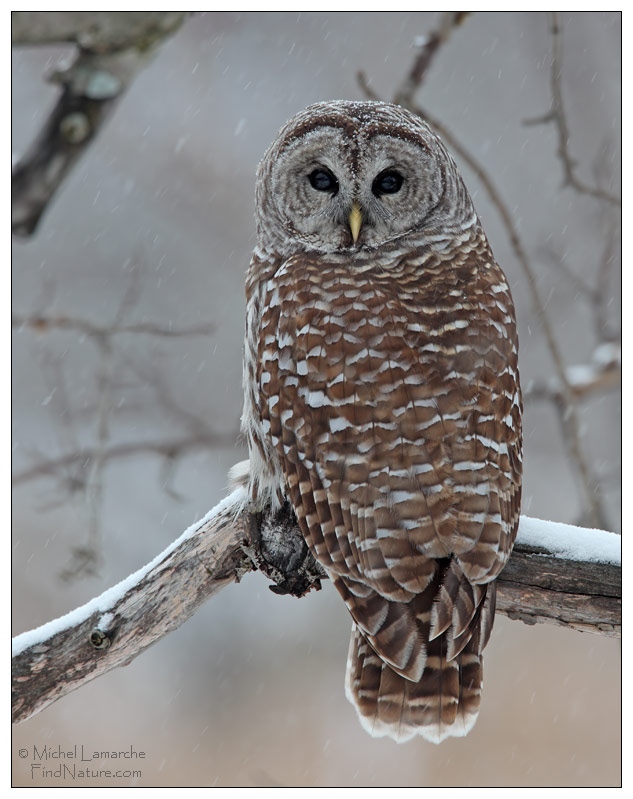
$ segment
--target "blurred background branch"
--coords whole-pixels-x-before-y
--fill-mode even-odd
[[[578,165],[569,152],[570,133],[566,114],[564,108],[562,82],[562,28],[558,12],[550,12],[550,27],[552,54],[550,72],[551,106],[549,111],[541,116],[525,120],[526,125],[544,124],[551,122],[555,124],[558,137],[558,144],[557,153],[563,169],[564,177],[564,186],[569,186],[580,193],[589,195],[617,206],[621,206],[621,199],[597,186],[590,186],[577,177],[576,170]]]
[[[101,529],[104,468],[113,461],[145,453],[159,456],[164,461],[162,487],[175,498],[181,498],[171,486],[174,469],[179,459],[197,450],[235,444],[239,428],[222,433],[212,430],[205,419],[198,417],[172,396],[158,369],[147,367],[126,355],[124,340],[119,347],[114,343],[119,339],[134,336],[171,340],[186,340],[195,337],[208,338],[215,329],[214,323],[181,326],[144,320],[139,322],[128,321],[138,304],[146,275],[138,261],[129,263],[129,281],[113,319],[107,324],[98,324],[89,319],[40,311],[30,314],[13,313],[12,328],[23,334],[67,334],[89,340],[97,350],[95,385],[96,404],[93,411],[95,443],[87,447],[79,444],[72,430],[76,412],[71,406],[63,375],[62,361],[50,355],[47,366],[55,372],[49,400],[61,403],[60,433],[64,433],[66,451],[55,457],[43,457],[37,452],[33,453],[33,464],[13,474],[13,485],[20,485],[46,476],[58,482],[62,495],[83,494],[87,510],[86,536],[82,542],[72,547],[70,561],[60,574],[64,580],[96,573],[101,559]],[[118,443],[111,442],[111,428],[117,408],[113,391],[124,367],[135,375],[140,385],[152,387],[155,401],[176,428],[182,430],[179,434]]]
[[[32,147],[14,168],[12,178],[12,230],[16,235],[29,236],[34,233],[43,213],[70,170],[98,133],[132,80],[147,63],[159,45],[179,28],[185,16],[183,12],[12,12],[12,44],[30,46],[64,42],[76,45],[76,58],[66,68],[57,70],[47,78],[62,88],[58,101],[36,138]]]

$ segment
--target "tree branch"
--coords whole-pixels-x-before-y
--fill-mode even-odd
[[[454,29],[463,23],[469,12],[447,12],[443,14],[437,29],[431,32],[428,36],[420,37],[416,40],[419,52],[409,72],[402,83],[395,96],[394,103],[407,107],[412,104],[415,94],[421,85],[432,62],[439,49],[449,38]]]
[[[93,600],[61,618],[14,638],[12,668],[13,682],[12,721],[23,721],[64,695],[117,666],[125,665],[156,641],[185,622],[203,602],[232,581],[239,581],[246,572],[259,569],[274,581],[274,592],[302,597],[313,588],[319,589],[325,574],[309,552],[289,505],[277,512],[251,513],[246,507],[246,489],[237,489],[149,564]],[[619,536],[601,531],[593,531],[522,518],[518,540],[510,560],[498,580],[497,609],[509,617],[531,624],[544,622],[610,636],[620,635],[621,577],[619,562]]]
[[[29,315],[21,314],[12,314],[12,329],[20,329],[28,328],[41,333],[52,330],[78,333],[99,339],[122,334],[142,334],[155,337],[174,338],[198,336],[207,336],[215,331],[215,325],[211,323],[204,323],[188,327],[178,328],[151,322],[144,322],[132,324],[120,324],[113,326],[98,325],[87,319],[62,315],[52,316],[44,314]]]
[[[108,446],[102,453],[102,458],[105,462],[148,454],[153,454],[172,460],[188,453],[220,446],[233,446],[239,431],[233,430],[226,433],[216,433],[212,431],[159,440],[132,441]],[[44,477],[56,477],[61,470],[72,467],[84,470],[98,456],[97,446],[88,448],[76,448],[72,452],[53,458],[41,461],[15,474],[12,478],[13,486]]]
[[[561,162],[564,178],[563,186],[571,186],[579,193],[589,195],[617,206],[621,206],[621,199],[605,191],[599,187],[586,184],[577,177],[576,172],[577,163],[571,156],[569,150],[570,134],[563,103],[563,96],[561,80],[562,72],[562,29],[557,12],[550,12],[550,30],[552,42],[552,50],[550,74],[551,104],[550,110],[545,114],[538,117],[525,120],[525,125],[533,125],[554,122],[557,130],[558,138],[557,155]]]
[[[142,269],[131,259],[124,263],[130,278],[113,319],[106,324],[96,324],[89,318],[47,313],[42,309],[32,314],[17,314],[12,317],[12,328],[22,331],[71,333],[89,338],[98,351],[99,359],[96,372],[95,445],[88,448],[78,446],[70,424],[71,410],[64,387],[64,373],[60,363],[54,364],[57,372],[50,399],[57,393],[57,404],[63,406],[58,416],[62,421],[59,430],[65,432],[70,446],[64,446],[66,453],[59,457],[40,461],[15,476],[14,484],[43,476],[56,478],[71,493],[83,492],[87,509],[86,540],[73,548],[71,561],[61,574],[64,579],[72,579],[83,573],[95,573],[100,557],[100,525],[105,467],[113,459],[143,453],[153,453],[165,459],[162,478],[166,492],[178,497],[170,484],[176,461],[190,451],[220,444],[234,445],[235,434],[216,435],[207,424],[173,400],[167,387],[161,386],[157,375],[146,380],[155,390],[157,399],[186,429],[182,434],[166,439],[110,444],[112,418],[116,404],[113,400],[113,393],[120,376],[122,362],[134,371],[141,371],[122,350],[115,348],[116,339],[122,335],[138,335],[169,339],[208,335],[216,329],[213,323],[176,327],[170,323],[128,322],[140,298]]]
[[[12,17],[12,44],[43,44],[55,42],[72,42],[78,45],[78,57],[68,69],[52,74],[51,81],[61,85],[62,91],[58,101],[32,146],[12,174],[12,230],[16,235],[29,236],[35,231],[41,216],[68,173],[98,132],[137,73],[144,67],[159,44],[181,26],[185,12],[13,12]]]
[[[98,53],[112,53],[138,46],[150,47],[155,41],[163,38],[166,30],[179,26],[183,12],[150,12],[70,11],[52,12],[14,11],[12,15],[12,45],[48,45],[58,43],[72,43],[86,50]]]

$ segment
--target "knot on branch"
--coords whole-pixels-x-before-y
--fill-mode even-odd
[[[102,615],[90,632],[89,637],[89,641],[94,649],[102,650],[109,649],[112,643],[116,633],[116,627],[114,624],[114,617],[112,613],[108,612]]]
[[[91,631],[89,639],[92,646],[96,649],[106,649],[110,647],[111,643],[111,639],[109,635],[98,628],[95,628]]]
[[[91,126],[88,118],[85,113],[77,112],[73,112],[61,119],[59,129],[62,136],[69,144],[78,144],[85,140],[91,133]]]

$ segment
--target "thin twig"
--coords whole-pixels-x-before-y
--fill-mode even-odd
[[[59,316],[14,314],[12,318],[12,328],[18,330],[27,328],[41,333],[51,331],[75,332],[96,338],[126,334],[140,334],[158,337],[177,338],[209,335],[215,331],[215,323],[206,323],[185,327],[171,327],[151,322],[120,324],[115,327],[111,325],[98,325],[91,321],[77,317],[72,317],[64,315]]]
[[[604,247],[596,275],[593,302],[595,332],[598,340],[604,342],[620,340],[621,334],[611,323],[611,317],[607,310],[611,302],[607,297],[607,293],[611,285],[611,277],[616,260],[615,248],[617,239],[616,232],[616,220],[612,211],[608,215]]]
[[[577,162],[571,156],[569,149],[570,133],[564,106],[561,80],[562,76],[562,26],[557,12],[550,12],[550,29],[552,49],[550,74],[551,106],[549,111],[543,115],[525,120],[526,125],[544,124],[551,122],[555,123],[558,136],[557,154],[563,167],[564,181],[563,185],[573,187],[577,192],[591,196],[614,205],[621,206],[621,199],[597,186],[591,186],[579,179],[576,174]]]
[[[178,437],[161,441],[135,441],[111,445],[103,449],[101,457],[104,463],[147,454],[151,454],[170,459],[181,457],[191,452],[217,447],[225,447],[234,446],[239,431],[235,430],[223,434],[209,432],[205,434],[196,433],[195,435]],[[61,470],[73,467],[86,469],[98,454],[95,447],[74,450],[59,457],[41,461],[30,467],[15,474],[12,479],[13,485],[24,484],[37,479],[56,476]]]
[[[439,26],[427,36],[420,38],[416,43],[420,49],[409,72],[403,81],[395,96],[394,102],[405,107],[409,106],[413,102],[415,94],[420,87],[426,75],[435,56],[442,45],[447,42],[454,29],[460,25],[470,13],[469,12],[447,12],[442,15]]]
[[[115,339],[122,334],[138,334],[166,338],[178,338],[201,335],[206,336],[215,329],[211,323],[180,328],[152,323],[130,323],[126,320],[134,311],[140,297],[140,270],[130,263],[130,279],[112,323],[102,326],[84,318],[42,313],[27,315],[15,314],[12,319],[12,328],[33,330],[40,333],[52,331],[65,332],[87,336],[97,348],[99,356],[96,379],[96,406],[92,415],[95,425],[94,446],[88,450],[78,447],[65,447],[67,455],[39,463],[15,476],[14,484],[44,476],[59,478],[61,472],[70,470],[71,474],[62,475],[62,484],[74,494],[81,488],[85,497],[87,516],[85,540],[72,548],[70,562],[60,575],[66,580],[85,574],[94,574],[99,558],[100,525],[105,467],[112,459],[148,452],[154,452],[163,456],[168,469],[162,476],[169,478],[173,475],[175,460],[189,451],[210,445],[220,440],[204,421],[182,409],[171,399],[169,405],[173,414],[177,414],[189,430],[178,439],[167,442],[141,442],[111,447],[109,443],[115,381],[120,373],[119,362],[128,360],[123,352],[115,362]],[[70,419],[70,412],[67,406],[63,419]],[[236,436],[232,437],[223,441],[233,444]],[[51,398],[55,395],[58,385],[51,390]],[[62,430],[70,429],[70,425],[62,424]],[[158,399],[165,405],[165,399],[159,394]]]

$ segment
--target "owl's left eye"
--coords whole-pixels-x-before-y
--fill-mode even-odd
[[[315,190],[336,194],[339,187],[338,181],[331,171],[325,168],[319,168],[314,170],[308,177],[311,185]]]
[[[403,184],[404,180],[403,176],[398,172],[394,170],[385,170],[378,175],[373,182],[372,187],[373,194],[378,197],[384,194],[395,194],[400,190]]]

